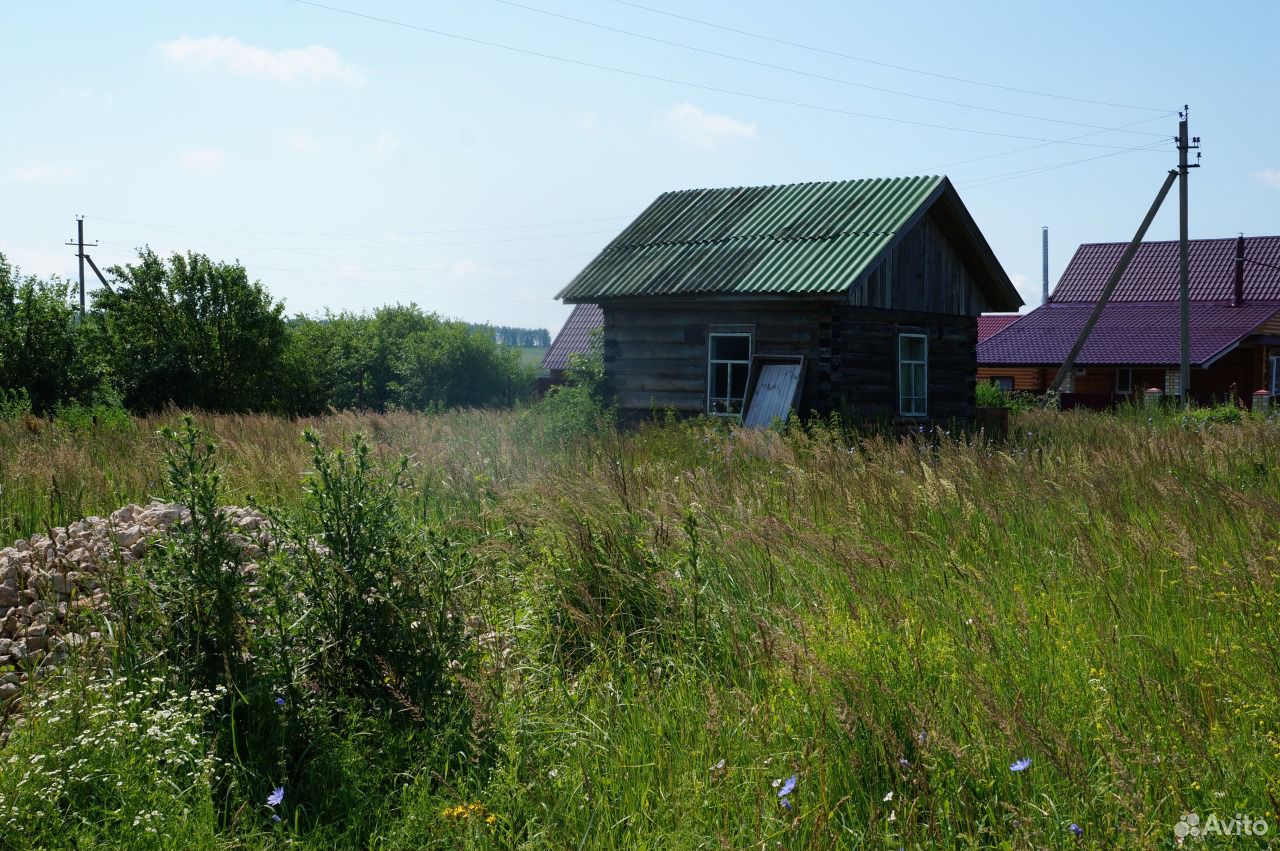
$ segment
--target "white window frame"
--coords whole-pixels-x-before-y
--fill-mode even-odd
[[[743,413],[742,409],[745,404],[747,385],[750,379],[751,360],[754,354],[754,334],[752,330],[740,329],[713,329],[708,330],[707,339],[707,359],[706,410],[708,414],[719,417],[740,418]],[[713,397],[715,367],[719,364],[729,364],[728,386],[726,390],[732,390],[732,376],[739,368],[747,374],[744,383],[743,396],[739,398],[731,396]],[[715,350],[714,340],[718,337],[746,337],[748,344],[748,352],[745,360],[712,358]],[[739,411],[716,411],[712,402],[720,400],[727,402],[738,401]]]
[[[899,404],[899,414],[904,417],[928,417],[928,335],[920,332],[900,332],[897,336],[897,368]],[[923,380],[923,392],[912,394],[909,398],[905,393],[903,366],[920,366]],[[903,360],[903,345],[907,339],[919,339],[924,347],[923,360]],[[921,407],[917,409],[915,402],[920,399]],[[908,403],[912,407],[908,411]]]
[[[1113,387],[1115,395],[1130,396],[1133,392],[1133,372],[1132,368],[1126,368],[1116,367],[1114,370],[1114,382]],[[1127,388],[1122,388],[1120,378],[1122,374],[1126,374],[1128,378],[1127,384]]]

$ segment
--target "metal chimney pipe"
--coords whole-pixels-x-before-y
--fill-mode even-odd
[[[1042,304],[1048,303],[1049,299],[1049,248],[1048,227],[1043,225],[1042,230]]]
[[[1245,253],[1245,240],[1242,233],[1238,237],[1236,247],[1235,276],[1232,304],[1236,307],[1242,306],[1244,301],[1244,275]]]

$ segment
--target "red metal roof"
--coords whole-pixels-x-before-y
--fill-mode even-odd
[[[1171,366],[1179,364],[1179,305],[1176,301],[1108,303],[1075,362],[1078,366],[1131,365],[1156,365]],[[976,347],[979,366],[1056,366],[1063,363],[1094,306],[1090,302],[1052,302],[1038,308]],[[1190,358],[1193,365],[1203,367],[1231,349],[1280,311],[1280,302],[1248,304],[1239,308],[1205,301],[1190,304]]]
[[[1019,318],[1021,314],[983,314],[978,317],[978,341],[982,342],[1007,327]]]
[[[1179,285],[1178,241],[1142,243],[1111,298],[1110,302],[1142,302],[1177,301]],[[1189,240],[1189,297],[1196,301],[1231,301],[1234,282],[1236,238]],[[1096,302],[1127,243],[1095,243],[1080,245],[1052,293],[1052,302]],[[1246,262],[1244,278],[1244,301],[1280,301],[1280,271]],[[1280,235],[1245,238],[1245,258],[1280,267]]]
[[[542,360],[541,367],[548,370],[562,370],[568,367],[570,354],[585,354],[589,349],[591,332],[603,326],[603,313],[598,304],[582,303],[576,305]]]

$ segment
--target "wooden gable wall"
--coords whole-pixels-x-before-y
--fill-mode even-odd
[[[900,239],[881,263],[849,291],[848,303],[853,306],[918,312],[974,316],[994,309],[949,238],[936,213],[931,211]]]

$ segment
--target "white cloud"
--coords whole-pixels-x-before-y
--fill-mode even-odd
[[[68,178],[74,173],[69,167],[48,163],[36,163],[14,169],[7,175],[4,182],[32,184],[52,182]]]
[[[592,133],[596,132],[600,129],[595,115],[595,113],[587,111],[580,114],[575,122],[575,126],[581,130],[588,133]]]
[[[356,67],[349,63],[344,63],[335,51],[319,45],[273,50],[245,44],[234,38],[214,36],[195,39],[185,36],[160,44],[163,55],[171,62],[180,66],[204,69],[213,68],[239,75],[264,78],[284,83],[334,81],[360,86],[365,80]]]
[[[322,146],[319,140],[307,131],[299,129],[295,129],[280,134],[279,139],[280,144],[292,151],[299,153],[313,153],[321,150]]]
[[[753,122],[743,122],[728,116],[704,112],[688,102],[683,102],[675,105],[662,116],[661,125],[668,132],[691,146],[707,149],[715,148],[723,143],[754,137],[758,126]]]
[[[1280,189],[1280,169],[1264,169],[1253,172],[1253,176],[1263,184],[1272,188]]]
[[[221,169],[226,159],[226,154],[223,150],[215,148],[202,148],[183,152],[180,156],[180,161],[183,167],[191,171],[203,173],[212,173]]]
[[[387,132],[383,132],[369,145],[369,149],[376,155],[380,157],[387,157],[399,147],[400,143],[400,139],[392,133]]]

